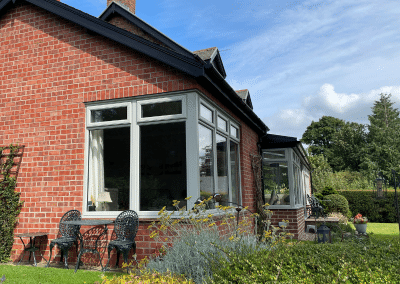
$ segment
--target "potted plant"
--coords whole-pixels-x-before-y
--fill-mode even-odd
[[[367,217],[363,217],[360,213],[356,215],[353,220],[353,223],[358,233],[366,234],[367,225],[368,221]]]
[[[91,204],[87,207],[89,207],[89,211],[96,211],[95,199],[93,195],[91,195]]]

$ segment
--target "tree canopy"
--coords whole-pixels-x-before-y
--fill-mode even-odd
[[[371,177],[376,176],[377,172],[381,171],[386,178],[391,178],[390,172],[393,169],[400,173],[400,113],[391,100],[391,95],[381,94],[379,100],[375,101],[372,110],[372,114],[368,116],[370,124],[365,125],[354,122],[346,122],[340,119],[329,116],[324,116],[317,122],[313,121],[307,128],[302,137],[301,141],[309,146],[308,151],[313,156],[323,155],[327,162],[334,172],[343,171],[363,171],[368,173]]]

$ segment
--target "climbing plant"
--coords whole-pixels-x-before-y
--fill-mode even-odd
[[[17,217],[21,211],[22,203],[20,200],[20,193],[15,191],[17,177],[20,163],[21,163],[24,146],[12,145],[5,147],[0,147],[0,241],[0,263],[9,260],[14,239],[14,229],[17,222]]]

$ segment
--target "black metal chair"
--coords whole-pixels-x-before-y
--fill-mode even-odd
[[[114,225],[114,231],[117,237],[117,239],[110,241],[108,245],[108,260],[106,266],[104,270],[106,270],[109,264],[111,251],[115,248],[117,252],[116,268],[118,267],[120,255],[121,251],[122,252],[125,263],[128,263],[128,256],[131,249],[133,249],[136,254],[136,246],[135,239],[138,229],[139,223],[138,216],[136,212],[132,210],[126,210],[119,214],[116,219]]]
[[[325,217],[324,210],[324,209],[320,204],[319,200],[313,195],[311,195],[311,196],[307,194],[307,198],[310,205],[311,212],[310,216],[314,216],[317,220],[320,217]]]
[[[68,251],[72,246],[75,242],[77,252],[78,248],[78,242],[77,240],[80,229],[80,225],[69,225],[61,223],[64,221],[81,220],[81,213],[77,210],[70,210],[63,215],[60,221],[59,228],[59,233],[60,237],[51,241],[50,246],[50,256],[46,267],[49,267],[50,262],[52,254],[52,249],[56,244],[61,250],[61,256],[60,261],[61,263],[64,256],[65,268],[68,268],[67,257],[68,259]]]

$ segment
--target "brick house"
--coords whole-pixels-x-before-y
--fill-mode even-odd
[[[84,218],[114,218],[123,210],[132,209],[139,213],[140,225],[136,239],[138,257],[148,256],[154,251],[147,227],[164,205],[193,196],[186,206],[191,207],[202,194],[221,193],[225,201],[241,204],[255,210],[255,180],[251,164],[250,154],[261,154],[260,147],[269,129],[253,111],[249,92],[245,89],[237,92],[225,81],[226,75],[218,49],[213,48],[192,52],[179,45],[137,17],[134,0],[108,1],[106,10],[98,17],[94,17],[56,0],[0,0],[0,145],[18,144],[26,146],[18,179],[18,189],[24,204],[15,233],[45,230],[49,232],[49,241],[57,236],[59,219],[67,210],[78,209]],[[14,259],[19,258],[22,247],[16,238],[13,254]]]

